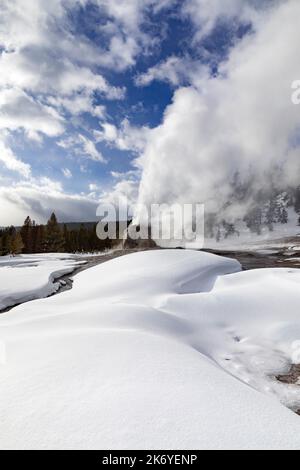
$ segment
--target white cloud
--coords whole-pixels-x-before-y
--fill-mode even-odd
[[[104,204],[111,204],[118,208],[124,212],[128,208],[130,213],[133,214],[133,208],[136,203],[138,195],[138,180],[128,179],[124,178],[116,183],[111,190],[106,191],[101,194],[99,199],[99,203]]]
[[[0,86],[5,87],[17,87],[30,92],[67,96],[84,91],[89,93],[96,91],[103,94],[107,99],[121,99],[124,95],[123,89],[110,86],[103,76],[92,71],[89,67],[75,63],[66,55],[59,55],[59,50],[53,54],[50,49],[42,50],[39,44],[32,47],[33,48],[8,51],[4,51],[0,57],[1,72],[0,81]]]
[[[2,89],[0,92],[0,129],[4,129],[14,131],[19,129],[23,129],[27,133],[29,137],[36,139],[36,134],[41,133],[53,137],[62,134],[64,130],[64,119],[52,108],[42,104],[37,100],[35,100],[24,92],[19,89]]]
[[[109,85],[102,75],[93,73],[89,68],[77,66],[70,63],[65,63],[65,69],[61,71],[59,78],[53,88],[56,92],[59,91],[66,96],[82,90],[97,91],[104,94],[108,99],[121,99],[124,95],[124,90],[122,89],[113,87]]]
[[[68,168],[64,168],[63,167],[62,172],[65,177],[65,178],[70,179],[73,177],[72,173]]]
[[[148,11],[152,11],[155,13],[176,3],[176,0],[95,0],[99,5],[104,7],[109,15],[119,24],[122,25],[124,31],[128,33],[131,32],[137,34],[143,34],[140,30],[141,26],[145,19],[145,13]]]
[[[105,142],[114,147],[120,150],[126,151],[131,151],[138,152],[142,151],[145,147],[148,137],[151,131],[152,130],[145,126],[141,127],[132,126],[128,120],[129,119],[124,119],[121,124],[120,128],[118,128],[113,124],[107,122],[101,123],[102,131],[94,131],[95,138],[99,142]]]
[[[106,161],[101,152],[97,150],[95,143],[87,137],[81,134],[69,137],[61,140],[56,144],[62,148],[71,150],[75,155],[79,156],[84,157],[97,162],[106,163]]]
[[[90,183],[89,185],[89,189],[91,192],[95,192],[100,190],[100,189],[99,185],[94,183]]]
[[[8,170],[19,173],[19,175],[20,175],[26,178],[29,178],[31,174],[31,169],[30,165],[26,164],[16,157],[11,149],[5,145],[5,143],[0,140],[0,161]]]
[[[0,160],[4,167],[30,180],[2,188],[0,196],[2,207],[10,207],[15,203],[15,213],[25,215],[32,212],[34,217],[43,217],[56,206],[64,217],[70,220],[82,217],[95,203],[89,199],[65,195],[63,189],[59,184],[45,180],[31,181],[31,167],[15,155],[9,145],[16,133],[21,144],[21,130],[30,139],[40,145],[44,137],[60,138],[59,145],[77,156],[103,163],[105,159],[98,149],[95,141],[85,136],[80,129],[74,136],[69,127],[69,123],[82,123],[80,115],[87,113],[101,120],[107,119],[105,104],[99,104],[99,98],[115,100],[124,99],[125,88],[113,86],[104,78],[103,69],[110,68],[116,71],[122,71],[134,65],[139,54],[148,53],[150,47],[157,43],[157,39],[145,33],[143,26],[147,12],[155,12],[171,3],[170,0],[125,0],[25,0],[0,0],[0,130],[7,132],[7,139],[0,139]],[[95,15],[90,17],[89,25],[95,34],[92,42],[84,32],[76,31],[76,17],[80,7],[84,8],[93,3],[96,8]],[[142,148],[141,139],[133,128],[132,138],[127,134],[132,130],[125,122],[123,128],[118,130],[116,145],[125,148]],[[67,179],[72,175],[68,168],[63,168],[62,173]],[[68,210],[73,206],[78,208],[77,212],[69,217]],[[81,165],[82,172],[88,170]],[[69,113],[73,119],[69,121]]]
[[[102,120],[106,119],[106,110],[104,104],[99,104],[99,98],[114,100],[124,99],[126,88],[111,85],[105,78],[103,68],[110,68],[116,71],[122,71],[134,65],[139,54],[146,53],[157,40],[144,32],[143,23],[147,21],[146,14],[151,11],[155,12],[171,3],[170,0],[161,1],[155,0],[50,0],[0,0],[0,129],[8,131],[13,138],[15,132],[23,131],[26,137],[41,146],[44,136],[55,138],[59,137],[67,130],[71,133],[69,124],[81,126],[83,118],[79,116],[85,113]],[[106,162],[94,141],[80,134],[69,139],[65,137],[60,140],[61,146],[67,149],[73,148],[74,153],[95,161]],[[23,175],[29,175],[29,168],[9,149],[7,144],[1,158],[5,166]],[[89,26],[95,36],[92,41],[86,32],[77,30],[76,14],[86,15],[87,11],[81,11],[92,4],[96,7],[89,19]],[[120,135],[120,145],[125,145]],[[90,123],[83,127],[88,131]],[[69,113],[73,119],[69,120]]]
[[[199,48],[198,43],[211,33],[219,21],[231,21],[231,28],[242,23],[247,24],[251,24],[254,29],[259,26],[265,15],[268,15],[274,6],[285,0],[262,0],[258,2],[254,0],[184,0],[181,9],[183,16],[189,18],[194,26],[194,46]],[[208,66],[187,56],[179,57],[173,55],[162,61],[136,77],[135,82],[137,86],[148,86],[154,81],[162,81],[167,82],[176,87],[191,84],[198,87],[203,85],[203,79],[207,79],[209,72]],[[208,55],[207,51],[203,50],[201,56]]]
[[[271,7],[281,2],[283,0],[213,0],[187,0],[183,2],[182,8],[182,12],[190,18],[194,24],[195,28],[195,40],[199,41],[211,33],[219,20],[226,21],[233,21],[256,24],[260,23],[263,11],[267,11]]]
[[[111,171],[111,176],[116,180],[130,180],[138,179],[139,177],[139,170],[135,170],[130,170],[126,172],[121,172]]]
[[[68,112],[73,116],[77,116],[84,113],[88,113],[95,117],[101,119],[105,119],[106,115],[106,106],[102,105],[94,105],[94,100],[92,94],[83,92],[81,93],[72,95],[71,97],[61,96],[49,96],[46,101],[53,107],[57,109],[62,115],[64,111]]]
[[[60,183],[51,180],[46,177],[37,181],[31,181],[16,183],[9,186],[1,186],[0,191],[0,204],[2,209],[0,221],[0,225],[22,224],[26,217],[29,215],[39,223],[45,223],[54,209],[59,220],[64,222],[81,221],[96,221],[96,211],[98,204],[98,200],[88,195],[69,194],[65,193]]]
[[[147,54],[150,49],[157,44],[159,40],[157,33],[155,38],[151,33],[146,33],[144,27],[145,23],[149,23],[149,14],[156,14],[163,9],[177,3],[177,0],[93,0],[109,18],[105,25],[101,27],[102,31],[107,33],[110,37],[109,48],[105,51],[101,51],[101,56],[100,60],[102,65],[113,69],[124,70],[134,65],[139,54]]]
[[[92,159],[92,160],[100,162],[105,163],[106,161],[102,154],[97,150],[95,143],[86,137],[80,134],[79,138],[82,144],[83,152],[86,155]]]
[[[200,83],[208,74],[207,67],[187,57],[180,58],[182,57],[171,56],[164,61],[150,68],[144,73],[137,76],[135,81],[136,81],[137,86],[148,86],[154,81],[162,81],[170,83],[172,86],[177,87],[186,84],[193,84]]]
[[[143,52],[147,45],[155,42],[153,38],[145,33],[142,26],[146,18],[146,13],[151,11],[155,12],[172,4],[172,0],[97,0],[53,0],[49,3],[45,0],[26,0],[26,9],[23,0],[0,0],[1,15],[0,22],[0,43],[7,51],[1,58],[3,74],[3,81],[10,76],[17,82],[18,86],[23,86],[31,81],[34,87],[51,86],[52,81],[55,88],[58,82],[62,85],[70,67],[77,65],[75,76],[84,77],[87,73],[84,67],[96,66],[109,67],[114,69],[123,70],[134,65],[137,55]],[[104,47],[104,41],[92,41],[84,34],[76,34],[69,16],[69,12],[74,13],[79,6],[84,7],[92,3],[98,7],[91,27],[106,37],[108,45]],[[115,94],[101,83],[101,76],[88,77],[95,87],[95,82],[105,92]],[[22,74],[17,73],[22,70]]]
[[[77,34],[69,15],[70,9],[74,14],[80,3],[84,7],[88,2],[73,0],[26,0],[26,6],[22,0],[0,0],[0,70],[0,128],[13,133],[22,129],[28,138],[40,144],[44,136],[57,137],[63,133],[67,124],[65,118],[66,112],[76,116],[83,113],[89,113],[96,117],[105,118],[105,106],[94,103],[95,93],[107,99],[122,99],[126,90],[122,88],[111,86],[97,70],[97,66],[101,64],[102,55],[95,44],[82,34]],[[104,160],[89,141],[83,141],[82,145],[84,152],[99,161]]]
[[[230,198],[233,176],[238,171],[242,181],[247,181],[253,175],[252,194],[256,194],[259,188],[268,189],[274,168],[281,168],[279,184],[285,185],[290,184],[299,185],[300,158],[300,148],[292,142],[292,136],[299,135],[300,121],[300,108],[291,104],[291,84],[299,76],[298,51],[300,3],[295,0],[288,0],[264,16],[256,24],[256,33],[246,37],[234,47],[227,62],[223,64],[218,77],[205,79],[200,88],[188,87],[177,90],[174,96],[173,104],[168,107],[162,124],[152,131],[140,163],[143,169],[139,200],[144,203],[205,202],[207,210],[219,210]],[[238,211],[239,207],[231,207],[230,211]]]

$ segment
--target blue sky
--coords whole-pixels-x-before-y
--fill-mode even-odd
[[[142,160],[144,152],[156,129],[164,123],[165,113],[176,100],[176,91],[192,87],[202,94],[213,79],[224,79],[224,67],[233,51],[246,39],[255,36],[258,15],[276,0],[257,3],[253,0],[216,0],[212,2],[205,0],[56,0],[49,2],[44,0],[0,0],[0,170],[2,218],[0,225],[8,223],[21,223],[28,212],[40,222],[45,221],[53,208],[62,220],[93,220],[98,201],[114,201],[117,196],[133,199],[137,198],[140,181],[144,172]]]

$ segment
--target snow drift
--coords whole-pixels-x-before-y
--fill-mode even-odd
[[[58,296],[28,303],[0,317],[0,328],[3,354],[0,358],[1,389],[0,396],[0,447],[7,449],[55,449],[228,449],[300,449],[300,418],[279,402],[300,409],[300,393],[297,387],[277,383],[273,375],[287,369],[295,357],[300,331],[299,302],[300,271],[283,269],[242,272],[238,262],[204,253],[179,250],[167,250],[139,253],[122,257],[88,270],[76,276],[73,289]]]

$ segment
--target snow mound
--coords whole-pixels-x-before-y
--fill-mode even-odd
[[[0,359],[1,388],[0,397],[0,447],[7,449],[23,448],[55,449],[300,449],[300,418],[281,403],[300,407],[299,389],[275,382],[273,375],[282,371],[294,360],[300,335],[299,290],[300,272],[295,270],[267,270],[242,272],[238,262],[205,253],[181,250],[161,250],[128,255],[90,269],[76,276],[73,289],[54,297],[25,304],[0,317],[2,352]]]

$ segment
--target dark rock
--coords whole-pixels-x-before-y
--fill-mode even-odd
[[[276,377],[277,380],[282,383],[287,384],[297,385],[300,379],[300,365],[292,365],[290,370],[288,374],[284,375],[280,375]]]

